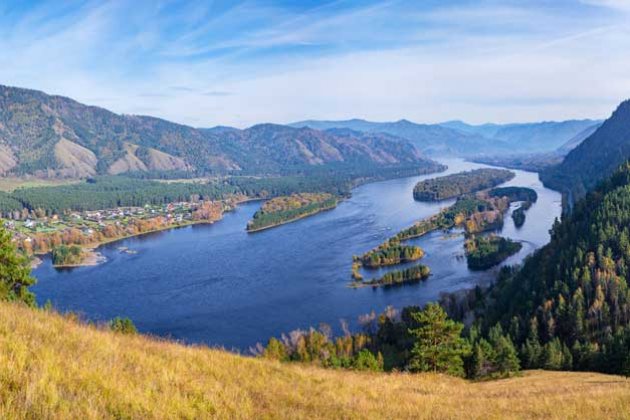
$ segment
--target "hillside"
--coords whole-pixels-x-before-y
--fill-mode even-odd
[[[541,178],[549,187],[569,193],[575,202],[600,181],[611,174],[623,162],[630,157],[630,101],[624,101],[617,109],[594,133],[568,154],[562,163],[543,172]]]
[[[490,326],[499,321],[510,331],[516,343],[523,346],[521,357],[525,368],[539,367],[543,363],[552,363],[554,368],[623,373],[630,374],[630,291],[628,280],[630,261],[630,164],[625,163],[613,176],[575,205],[572,212],[560,223],[554,224],[550,243],[526,260],[522,270],[516,272],[504,271],[491,293],[487,313],[483,314]],[[548,358],[555,351],[557,358]]]
[[[0,417],[5,418],[378,418],[602,418],[630,412],[630,383],[621,377],[587,373],[527,372],[521,377],[504,380],[474,383],[439,375],[379,374],[329,370],[242,357],[222,351],[183,346],[146,337],[117,334],[81,325],[53,313],[29,309],[14,304],[0,303]]]
[[[66,178],[87,177],[99,174],[118,174],[130,172],[146,172],[245,173],[252,174],[293,172],[330,164],[350,166],[363,165],[371,166],[409,164],[421,166],[433,164],[422,157],[408,142],[381,135],[336,136],[331,133],[266,124],[244,130],[221,128],[202,130],[147,116],[118,115],[101,108],[83,105],[69,98],[47,95],[42,92],[0,85],[0,175],[32,175],[51,178]]]

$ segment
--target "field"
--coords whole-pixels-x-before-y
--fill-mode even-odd
[[[18,188],[25,188],[40,187],[55,186],[75,184],[83,181],[80,180],[72,179],[48,179],[26,178],[2,177],[0,180],[0,191],[11,192]]]
[[[527,372],[521,377],[497,381],[473,383],[454,378],[429,374],[425,375],[361,373],[329,370],[242,357],[219,350],[185,346],[141,336],[114,334],[101,328],[86,326],[51,312],[29,309],[18,305],[0,303],[0,418],[310,418],[558,418],[630,418],[630,382],[625,378],[591,373]]]

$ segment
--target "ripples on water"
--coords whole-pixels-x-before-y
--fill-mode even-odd
[[[53,269],[49,257],[34,273],[40,282],[33,288],[40,304],[49,299],[61,311],[71,310],[83,313],[88,319],[105,320],[118,316],[130,316],[140,331],[194,343],[204,343],[243,350],[271,336],[325,322],[337,328],[341,318],[353,324],[358,315],[373,311],[381,311],[387,306],[421,305],[438,298],[441,292],[450,292],[492,280],[493,272],[469,272],[463,258],[463,236],[435,232],[413,241],[427,251],[423,263],[430,266],[433,274],[425,283],[389,289],[349,288],[351,258],[377,245],[397,231],[450,205],[453,200],[437,203],[421,203],[413,200],[412,189],[419,180],[486,166],[457,160],[445,160],[450,170],[442,174],[399,179],[365,185],[354,190],[351,198],[343,202],[335,209],[287,225],[253,234],[245,233],[246,223],[260,206],[260,202],[246,203],[214,225],[198,225],[128,239],[99,248],[109,261],[99,266],[60,270]],[[507,263],[518,263],[529,253],[548,242],[550,226],[561,211],[560,194],[544,188],[534,173],[514,171],[518,176],[503,185],[534,187],[540,199],[528,210],[525,225],[517,230],[508,214],[501,235],[525,242],[522,251],[508,259]],[[122,246],[135,250],[137,254],[122,253],[117,249]]]

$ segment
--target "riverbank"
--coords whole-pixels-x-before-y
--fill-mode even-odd
[[[165,231],[173,230],[196,225],[208,225],[220,220],[210,221],[205,220],[184,222],[174,225],[165,226],[151,230],[108,239],[93,243],[85,244],[80,244],[83,251],[87,253],[81,263],[75,264],[61,264],[57,265],[53,264],[54,268],[71,268],[87,266],[96,266],[108,260],[98,252],[96,250],[102,246],[132,238]],[[51,252],[37,252],[32,254],[31,259],[31,269],[37,269],[44,261],[40,258],[51,254]]]
[[[93,248],[83,248],[82,251],[83,254],[80,262],[72,264],[53,264],[53,267],[58,268],[71,268],[91,266],[95,266],[105,262],[107,260],[102,254],[98,252]]]

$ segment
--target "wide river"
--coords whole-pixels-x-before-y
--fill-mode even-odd
[[[422,203],[414,201],[411,190],[419,180],[487,166],[458,160],[444,160],[449,167],[446,173],[392,180],[364,185],[353,190],[352,197],[333,210],[275,228],[253,234],[245,233],[246,223],[260,206],[260,202],[246,203],[213,225],[198,225],[131,238],[103,246],[99,250],[108,260],[99,266],[57,270],[48,258],[33,272],[39,283],[33,289],[41,305],[49,299],[58,310],[80,312],[88,319],[100,321],[119,316],[131,318],[141,332],[168,337],[190,343],[199,343],[241,350],[293,329],[317,326],[323,321],[338,329],[342,318],[355,327],[359,315],[393,306],[419,305],[438,299],[441,293],[455,291],[491,281],[497,269],[482,273],[468,271],[463,253],[463,238],[461,234],[447,235],[439,231],[415,240],[427,253],[422,262],[431,268],[432,276],[422,284],[386,289],[348,288],[352,256],[369,250],[399,230],[435,213],[454,202]],[[533,187],[538,193],[539,201],[528,210],[525,226],[516,228],[508,216],[501,234],[523,242],[523,250],[505,263],[516,263],[549,240],[549,228],[561,212],[561,194],[543,187],[535,173],[513,171],[518,175],[505,185]],[[137,253],[121,252],[120,247],[127,247]]]

